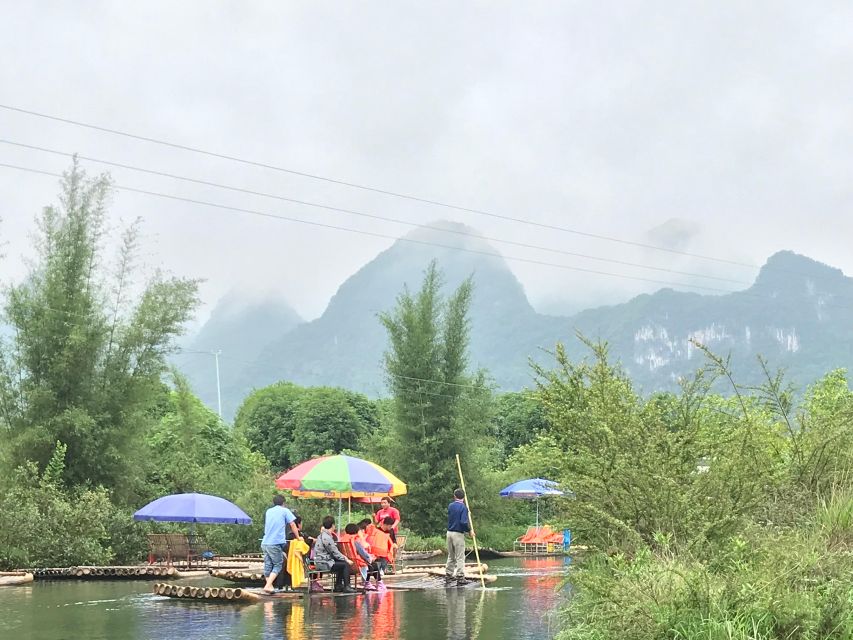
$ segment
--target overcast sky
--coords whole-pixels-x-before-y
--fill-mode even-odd
[[[454,2],[144,2],[4,2],[0,27],[0,103],[301,171],[552,225],[759,265],[777,249],[793,249],[853,273],[853,214],[853,4],[846,2]],[[344,279],[392,241],[119,191],[110,212],[116,227],[142,216],[144,262],[176,274],[207,279],[201,292],[208,305],[233,287],[280,291],[305,318],[317,317]],[[0,138],[422,224],[445,218],[469,224],[490,237],[748,282],[756,269],[663,253],[375,194],[142,142],[0,109]],[[394,236],[405,234],[410,227],[111,168],[118,184]],[[549,311],[620,300],[661,285],[511,261],[536,308]],[[56,198],[56,179],[0,167],[0,241],[6,242],[0,269],[5,282],[21,277],[36,212]],[[733,289],[744,285],[645,270],[495,243],[505,255],[647,278]],[[67,158],[0,144],[0,161],[59,173],[70,163]],[[83,162],[92,174],[105,167]]]

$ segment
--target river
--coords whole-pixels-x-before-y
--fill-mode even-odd
[[[469,588],[373,593],[344,597],[318,597],[239,605],[167,599],[150,594],[153,581],[38,581],[29,586],[0,588],[0,638],[19,640],[152,640],[156,639],[203,640],[256,638],[298,640],[318,639],[355,640],[365,638],[387,640],[468,640],[481,639],[542,640],[552,638],[558,625],[555,610],[567,589],[558,591],[565,572],[564,558],[515,558],[489,561],[489,572],[500,577],[488,591]],[[208,578],[182,581],[186,584],[225,584]]]

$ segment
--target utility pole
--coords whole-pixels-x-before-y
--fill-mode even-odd
[[[216,378],[217,392],[218,414],[221,421],[222,418],[221,388],[220,382],[220,378],[219,357],[222,353],[221,350],[216,350],[218,351],[211,352],[215,358]]]

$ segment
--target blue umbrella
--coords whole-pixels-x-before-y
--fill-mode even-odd
[[[236,505],[223,498],[211,495],[194,493],[184,493],[165,496],[151,502],[134,513],[133,519],[145,521],[182,522],[214,524],[241,524],[248,525],[252,523],[252,519]]]
[[[565,495],[563,491],[557,489],[557,483],[553,481],[539,478],[533,478],[516,482],[506,487],[499,492],[502,497],[516,499],[530,499],[536,501],[536,527],[539,528],[539,498],[545,496],[560,496]]]

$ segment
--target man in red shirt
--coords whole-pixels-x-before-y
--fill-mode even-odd
[[[382,523],[387,517],[393,518],[394,522],[391,528],[391,539],[396,545],[396,537],[401,519],[399,510],[396,508],[391,506],[391,497],[383,497],[380,503],[381,507],[379,511],[375,514],[375,522],[378,524]]]

